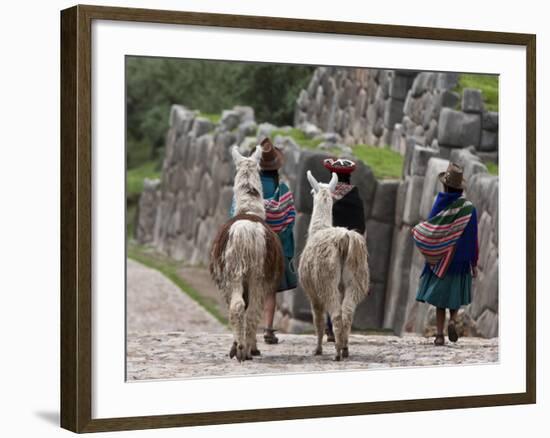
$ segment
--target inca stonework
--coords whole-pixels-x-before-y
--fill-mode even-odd
[[[498,161],[498,113],[485,111],[480,91],[465,89],[462,97],[453,91],[457,81],[456,74],[323,67],[316,69],[308,88],[298,95],[294,124],[309,136],[323,141],[316,150],[301,148],[290,136],[276,135],[273,142],[283,149],[286,161],[281,173],[294,193],[297,212],[295,231],[296,253],[298,257],[304,245],[312,208],[312,199],[305,171],[309,169],[318,180],[328,180],[330,174],[322,165],[322,159],[329,156],[323,149],[339,148],[342,154],[352,156],[354,145],[362,143],[390,147],[404,156],[403,174],[400,180],[377,180],[369,166],[359,162],[351,182],[357,185],[364,201],[372,294],[358,306],[354,322],[355,329],[391,329],[396,333],[421,332],[435,323],[429,306],[415,302],[415,294],[423,262],[422,256],[414,247],[409,230],[419,221],[427,218],[436,193],[441,189],[437,176],[451,160],[463,166],[467,183],[466,194],[478,210],[480,244],[479,275],[474,282],[473,303],[460,312],[462,334],[489,337],[498,336],[498,176],[489,175],[484,161]],[[171,111],[161,181],[146,181],[139,205],[136,232],[138,242],[149,245],[177,260],[192,264],[207,264],[212,240],[219,225],[227,220],[231,202],[234,167],[230,158],[230,147],[237,143],[243,153],[276,129],[279,133],[289,131],[290,127],[277,128],[269,123],[257,124],[251,107],[237,107],[223,112],[220,122],[215,124],[183,106],[174,105]],[[295,322],[284,327],[302,327],[301,321],[311,321],[310,304],[299,287],[297,291],[280,294],[279,316]]]

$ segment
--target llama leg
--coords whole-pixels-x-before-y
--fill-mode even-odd
[[[235,340],[230,352],[230,357],[236,356],[239,362],[245,359],[245,305],[242,294],[242,286],[239,284],[234,284],[232,288],[229,310],[230,322],[232,327]]]
[[[265,298],[265,292],[260,282],[250,282],[249,289],[249,303],[246,312],[246,328],[245,326],[246,334],[245,333],[246,341],[246,359],[252,359],[252,356],[261,354],[259,350],[258,351],[256,338],[257,334],[257,327],[262,315]]]
[[[322,342],[324,331],[324,310],[322,305],[318,302],[312,300],[312,307],[313,319],[317,337],[317,345],[314,351],[314,355],[322,355]]]
[[[335,337],[335,345],[336,353],[335,360],[340,361],[342,355],[343,339],[342,311],[338,297],[334,296],[331,300],[329,304],[329,313],[333,324],[333,328]]]
[[[342,303],[342,329],[343,333],[342,338],[342,357],[345,358],[349,357],[349,336],[351,329],[354,314],[357,303],[352,297],[355,296],[347,290]]]

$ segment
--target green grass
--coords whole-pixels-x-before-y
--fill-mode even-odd
[[[226,325],[228,324],[227,318],[221,314],[213,301],[203,296],[195,289],[186,282],[178,273],[178,269],[182,264],[168,258],[152,252],[145,247],[129,242],[128,247],[127,256],[132,259],[150,268],[157,270],[173,282],[182,292],[186,294],[200,305],[220,322],[221,324]]]
[[[499,172],[499,168],[498,164],[491,162],[490,162],[485,163],[485,164],[488,170],[488,171],[491,175],[495,175],[498,176]]]
[[[156,178],[160,178],[161,171],[160,173],[159,165],[157,161],[147,161],[139,166],[132,169],[128,169],[126,174],[127,184],[127,196],[138,195],[143,191],[143,182],[145,178],[153,179]]]
[[[311,149],[315,149],[323,141],[321,140],[308,138],[303,131],[297,128],[291,128],[288,130],[275,130],[271,132],[270,137],[274,138],[278,135],[291,137],[298,145],[304,148]]]
[[[207,119],[211,121],[212,123],[217,124],[219,123],[221,118],[221,114],[201,113],[200,114],[199,112],[198,117],[202,117]]]
[[[498,111],[498,104],[499,88],[498,90],[499,81],[498,76],[494,75],[470,74],[461,74],[459,78],[458,87],[454,90],[462,96],[464,88],[473,88],[480,89],[482,92],[485,105],[485,108],[490,111]]]
[[[400,179],[402,172],[404,158],[398,153],[387,148],[370,146],[363,144],[359,144],[352,148],[354,155],[360,160],[371,168],[374,174],[377,179]]]

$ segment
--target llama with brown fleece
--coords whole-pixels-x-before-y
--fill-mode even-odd
[[[260,354],[256,344],[256,331],[262,312],[266,293],[275,289],[281,278],[283,270],[283,256],[280,240],[265,222],[265,213],[259,169],[261,150],[259,145],[251,157],[242,157],[235,145],[232,149],[232,155],[237,170],[234,184],[235,216],[220,227],[211,249],[210,262],[210,272],[229,308],[229,319],[234,338],[229,354],[230,358],[236,357],[239,362]]]
[[[357,232],[341,227],[332,227],[332,194],[338,180],[337,175],[333,172],[331,181],[327,184],[319,183],[308,170],[307,177],[313,190],[314,205],[306,244],[300,258],[299,269],[299,280],[311,303],[317,339],[317,345],[314,354],[318,355],[322,354],[322,342],[324,331],[324,315],[327,310],[332,320],[335,334],[336,360],[349,357],[348,340],[356,306],[369,294],[369,279],[368,256],[365,238]]]

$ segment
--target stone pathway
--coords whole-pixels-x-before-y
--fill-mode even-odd
[[[218,321],[162,274],[133,260],[127,259],[127,330],[129,342],[139,334],[176,331],[184,333],[201,333],[205,332],[212,333],[227,333],[227,328]]]
[[[334,350],[333,344],[326,345],[322,356],[311,355],[315,345],[315,337],[311,335],[300,335],[284,334],[279,336],[282,343],[276,345],[266,345],[259,339],[258,347],[263,355],[239,364],[235,359],[229,360],[228,353],[232,339],[231,334],[222,334],[170,332],[145,335],[133,338],[128,344],[128,380],[166,379],[196,377],[309,372],[379,368],[491,363],[498,360],[498,339],[489,340],[478,338],[462,338],[458,343],[437,348],[433,346],[431,339],[410,335],[402,337],[381,335],[370,336],[352,335],[350,339],[350,358],[340,362],[333,362]]]
[[[128,259],[128,293],[127,380],[169,379],[214,376],[312,372],[341,370],[490,363],[498,361],[498,339],[461,338],[458,343],[436,348],[430,339],[414,335],[398,336],[353,334],[350,338],[350,358],[341,362],[333,362],[334,344],[325,344],[323,356],[311,355],[315,345],[315,337],[311,335],[279,334],[280,345],[265,345],[260,334],[258,345],[262,355],[244,363],[229,359],[228,352],[233,338],[228,329],[217,321],[205,310],[160,273]]]

